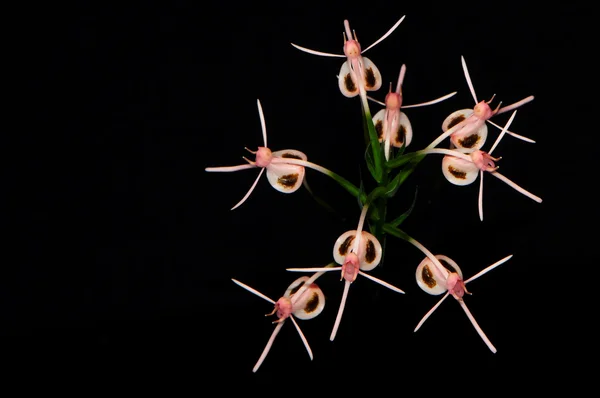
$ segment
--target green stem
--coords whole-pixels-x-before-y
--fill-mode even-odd
[[[381,148],[373,122],[365,91],[361,91],[360,95],[363,112],[363,117],[368,133],[370,146],[372,151],[375,173],[374,177],[377,182],[381,183],[383,176],[383,170],[384,166]]]

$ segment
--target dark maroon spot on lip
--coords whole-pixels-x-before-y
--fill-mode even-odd
[[[283,186],[287,188],[291,188],[295,186],[298,180],[299,176],[299,174],[295,173],[297,174],[290,174],[282,176],[278,178],[278,183]]]
[[[479,140],[480,138],[478,134],[473,134],[469,136],[459,140],[458,141],[461,146],[465,148],[471,148],[475,146]]]
[[[452,128],[452,127],[466,119],[464,115],[459,115],[452,119],[448,125],[448,129]]]
[[[424,283],[430,288],[434,288],[437,284],[430,269],[428,265],[425,265],[422,270],[422,278]]]
[[[458,273],[457,270],[446,261],[442,259],[439,259],[440,263],[447,269],[452,273]]]
[[[395,141],[397,145],[401,146],[404,143],[406,134],[406,130],[405,126],[401,125],[399,127]]]
[[[372,240],[367,240],[365,259],[369,264],[373,262],[375,260],[376,256],[376,250],[375,245]]]
[[[357,91],[357,88],[352,79],[350,74],[347,74],[344,79],[344,84],[346,88],[349,92],[353,93]]]
[[[280,156],[283,158],[288,158],[301,160],[303,159],[299,156],[291,153],[285,153]]]
[[[378,139],[381,140],[383,139],[383,124],[381,120],[378,120],[375,125],[375,129],[377,134]]]
[[[466,179],[466,172],[461,171],[449,165],[448,170],[452,175],[458,179]]]
[[[309,300],[308,300],[305,308],[305,312],[310,313],[314,312],[318,306],[319,302],[319,296],[315,291]]]
[[[371,88],[375,86],[376,85],[376,81],[374,72],[373,72],[372,68],[368,68],[365,72],[366,76],[366,87]]]
[[[345,256],[348,251],[350,245],[354,239],[354,236],[350,234],[340,246],[339,249],[339,254],[343,256]]]

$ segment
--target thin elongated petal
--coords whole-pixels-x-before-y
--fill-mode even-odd
[[[534,143],[536,142],[532,139],[526,137],[507,130],[506,133],[514,137],[529,143]],[[487,122],[501,130],[504,128],[490,120],[487,120]]]
[[[442,170],[445,177],[448,181],[455,185],[462,186],[468,185],[472,183],[476,180],[480,170],[478,168],[474,163],[454,156],[444,156],[442,163]]]
[[[476,105],[479,102],[476,95],[470,76],[468,70],[464,56],[461,55],[461,62],[466,80],[470,91],[474,100]]]
[[[491,155],[493,151],[497,146],[507,131],[507,130],[516,116],[517,110],[515,110],[505,125],[502,129],[501,133],[499,135],[491,148],[487,153]]]
[[[293,316],[290,316],[290,318],[302,340],[311,360],[313,360],[313,354],[311,349],[306,338],[302,332],[299,326]]]
[[[289,268],[285,269],[288,271],[295,272],[318,272],[337,271],[341,270],[342,267],[327,267],[329,268],[321,267],[317,267],[313,268]]]
[[[359,269],[359,274],[371,280],[396,292],[404,294],[405,292],[402,290],[380,279],[374,277],[360,270]]]
[[[363,54],[368,50],[372,48],[377,44],[379,43],[391,34],[400,24],[404,19],[406,15],[404,15],[380,38],[362,51]]]
[[[379,104],[383,106],[386,106],[385,102],[380,101],[370,96],[367,96],[367,99]],[[339,79],[339,76],[338,77]]]
[[[478,324],[466,305],[463,300],[458,300],[459,303],[466,314],[479,335],[488,347],[494,354],[498,351],[496,349]]]
[[[205,168],[205,171],[210,172],[233,172],[248,169],[256,168],[257,166],[253,164],[245,164],[241,165],[233,166],[213,167],[209,167]]]
[[[490,172],[490,174],[494,176],[503,181],[514,189],[533,200],[539,203],[543,200],[539,197],[529,192],[518,185],[503,175],[496,171],[497,172]]]
[[[255,365],[252,372],[256,372],[259,368],[263,362],[271,348],[274,341],[285,321],[281,321],[283,322],[278,323],[274,330],[263,351],[259,359]]]
[[[478,278],[488,272],[507,261],[513,257],[512,253],[511,255],[508,256],[502,259],[487,267],[481,271],[465,281],[463,282],[466,284]]]
[[[245,284],[235,279],[232,279],[233,282],[245,289],[258,296],[271,303],[272,304],[276,304],[276,302],[270,298],[256,290]]]
[[[446,294],[429,310],[417,325],[414,330],[414,332],[418,331],[419,329],[424,323],[433,313],[445,299],[449,296],[449,292],[446,292]]]
[[[260,101],[257,98],[257,103],[259,114],[261,125],[264,147],[268,147],[267,142],[267,136],[265,119]]]
[[[256,186],[260,178],[265,170],[265,168],[261,168],[260,172],[259,173],[254,182],[243,198],[234,206],[230,209],[233,210],[240,206],[245,202],[252,192]]]
[[[482,222],[483,220],[483,170],[480,170],[480,182],[478,200],[478,208],[480,219]]]
[[[331,57],[345,58],[347,57],[343,54],[337,54],[329,53],[313,50],[291,43],[291,45],[300,50],[314,55],[324,56]]]
[[[534,98],[534,96],[529,96],[517,102],[507,106],[500,108],[496,114],[496,115],[507,112],[511,110],[515,109],[529,102],[531,102]]]
[[[402,108],[405,109],[420,107],[435,104],[445,100],[457,94],[457,92],[456,91],[438,98],[433,100],[421,103],[408,105],[402,105]]]
[[[347,298],[349,289],[351,284],[349,281],[345,281],[344,289],[338,312],[330,338],[332,342],[335,338],[336,334],[339,327]]]

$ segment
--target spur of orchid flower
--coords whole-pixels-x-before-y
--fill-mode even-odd
[[[323,273],[317,273],[311,277],[304,276],[297,279],[289,285],[282,297],[275,301],[247,285],[235,279],[232,279],[234,283],[240,286],[274,305],[273,311],[265,316],[276,315],[278,319],[272,323],[277,324],[261,355],[253,368],[253,372],[257,371],[263,362],[271,348],[275,339],[284,323],[287,318],[291,320],[300,336],[311,360],[313,359],[312,351],[306,339],[294,317],[305,320],[313,318],[317,316],[324,310],[325,300],[322,290],[313,282]]]
[[[344,44],[343,48],[344,54],[335,54],[317,51],[305,48],[292,43],[294,47],[302,51],[313,54],[322,56],[348,58],[342,65],[338,77],[338,86],[343,95],[350,98],[360,94],[366,103],[366,91],[376,91],[381,87],[382,81],[380,71],[370,59],[362,56],[367,51],[383,40],[388,36],[398,27],[405,17],[404,16],[379,39],[363,50],[362,49],[355,32],[351,31],[348,20],[344,20]]]
[[[259,147],[256,151],[246,150],[256,156],[255,161],[242,157],[248,163],[236,166],[214,167],[207,167],[204,171],[213,172],[232,172],[255,168],[261,169],[253,184],[242,199],[234,206],[230,210],[234,210],[246,201],[256,186],[264,171],[266,170],[267,178],[271,186],[280,192],[285,193],[292,193],[298,190],[302,184],[305,176],[305,167],[309,167],[332,177],[333,172],[307,161],[307,156],[302,152],[290,149],[272,152],[267,146],[267,136],[265,120],[261,104],[259,100],[257,100],[259,115],[261,123],[263,138],[263,146]]]
[[[436,153],[445,155],[442,161],[442,171],[446,179],[454,185],[463,186],[472,184],[479,175],[480,183],[478,201],[478,208],[480,220],[483,221],[483,176],[485,171],[498,178],[513,188],[536,202],[541,203],[542,199],[519,186],[497,171],[499,167],[495,163],[501,158],[493,158],[491,154],[505,134],[508,128],[516,115],[517,109],[513,113],[492,147],[488,152],[477,149],[469,153],[463,153],[455,149],[434,148],[417,151],[418,154],[425,154]]]
[[[508,256],[487,267],[467,280],[463,280],[463,274],[456,262],[444,255],[436,255],[437,262],[434,262],[427,256],[418,266],[416,270],[416,277],[417,283],[422,290],[432,295],[438,295],[445,293],[444,295],[421,320],[413,331],[416,332],[423,324],[426,320],[450,294],[454,297],[464,311],[479,335],[492,352],[496,353],[496,349],[478,324],[466,305],[463,298],[464,294],[471,294],[466,288],[466,284],[474,280],[498,266],[509,260],[513,255]],[[444,269],[440,269],[440,263]]]
[[[390,284],[363,272],[373,270],[380,263],[382,256],[382,246],[376,237],[370,233],[363,230],[363,225],[369,207],[368,204],[363,207],[357,229],[348,231],[344,233],[336,240],[333,250],[333,256],[336,262],[342,266],[337,267],[323,268],[288,268],[287,271],[302,272],[324,272],[337,270],[341,270],[341,279],[345,281],[343,294],[338,312],[330,338],[332,342],[335,338],[345,306],[350,285],[356,279],[359,274],[394,291],[404,294],[404,291]]]
[[[367,98],[371,100],[385,106],[373,116],[373,123],[377,132],[379,141],[384,143],[384,152],[386,161],[389,160],[390,154],[391,146],[398,148],[409,145],[412,139],[412,127],[408,118],[401,108],[408,109],[435,104],[453,96],[456,92],[451,93],[436,99],[418,104],[408,105],[403,105],[403,101],[402,86],[406,69],[404,63],[401,67],[395,91],[393,93],[391,82],[389,91],[385,98],[385,102],[381,102],[371,97]]]
[[[478,101],[467,67],[465,59],[461,55],[461,60],[464,73],[467,83],[475,103],[474,109],[464,109],[458,110],[449,115],[442,123],[442,130],[444,133],[431,143],[428,148],[432,148],[439,144],[444,139],[449,136],[451,143],[451,148],[467,153],[481,148],[485,143],[487,136],[487,127],[486,122],[502,130],[502,127],[493,122],[489,119],[495,116],[515,109],[533,100],[535,96],[529,96],[517,102],[501,108],[501,101],[493,111],[489,104],[494,100],[495,93],[489,101]],[[527,142],[534,143],[535,141],[507,130],[508,134]]]

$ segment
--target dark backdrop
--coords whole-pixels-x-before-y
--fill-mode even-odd
[[[586,342],[570,319],[578,307],[564,303],[578,291],[595,289],[589,269],[595,227],[585,164],[593,157],[593,127],[586,124],[594,105],[583,99],[590,83],[586,11],[573,3],[555,9],[522,3],[415,7],[397,2],[314,4],[243,4],[176,1],[161,5],[137,2],[118,6],[84,3],[67,10],[49,9],[26,22],[20,33],[26,99],[12,102],[25,111],[4,149],[10,159],[3,172],[7,195],[3,196],[6,259],[0,275],[0,353],[15,374],[29,379],[53,373],[60,384],[92,375],[89,391],[115,380],[133,381],[135,387],[184,386],[194,395],[213,385],[223,391],[257,385],[265,392],[360,385],[402,392],[416,387],[437,392],[486,379],[497,386],[523,381],[534,387],[565,380],[549,376],[575,366],[564,354],[582,353],[572,343]],[[419,290],[413,274],[423,254],[400,239],[388,238],[384,263],[369,273],[407,291],[401,296],[360,276],[352,286],[336,341],[328,341],[344,286],[336,271],[318,280],[327,298],[324,312],[315,319],[299,322],[316,356],[311,363],[291,323],[284,326],[265,362],[255,375],[251,371],[271,333],[271,305],[232,283],[237,278],[276,300],[299,274],[284,271],[289,267],[323,266],[330,262],[333,243],[342,232],[356,228],[359,212],[356,200],[328,178],[308,169],[307,177],[314,191],[338,210],[338,216],[328,213],[303,189],[289,196],[273,190],[264,175],[249,200],[236,210],[229,211],[253,183],[257,170],[230,173],[205,173],[204,167],[242,164],[245,150],[262,144],[256,100],[262,101],[271,149],[301,150],[313,161],[357,183],[371,184],[364,162],[359,100],[342,97],[335,78],[344,59],[307,55],[289,44],[342,54],[343,19],[348,19],[365,49],[405,14],[406,19],[393,34],[366,53],[381,71],[385,85],[373,95],[382,101],[390,81],[395,85],[401,63],[407,64],[404,92],[405,104],[423,102],[455,90],[458,94],[441,104],[406,110],[415,133],[410,149],[422,148],[441,132],[440,123],[452,111],[474,105],[461,69],[460,56],[464,55],[480,100],[494,95],[506,105],[532,94],[536,100],[520,108],[510,129],[537,141],[534,145],[506,136],[494,153],[502,156],[500,172],[545,200],[539,205],[490,175],[484,178],[484,222],[477,217],[477,185],[454,187],[441,176],[439,155],[426,158],[390,203],[390,218],[407,210],[418,187],[415,210],[401,227],[432,251],[453,257],[467,277],[511,253],[514,258],[468,286],[473,294],[464,300],[499,352],[491,354],[453,298],[447,299],[416,334],[414,326],[438,299]],[[490,126],[489,146],[499,131]],[[494,119],[503,125],[509,113]]]

